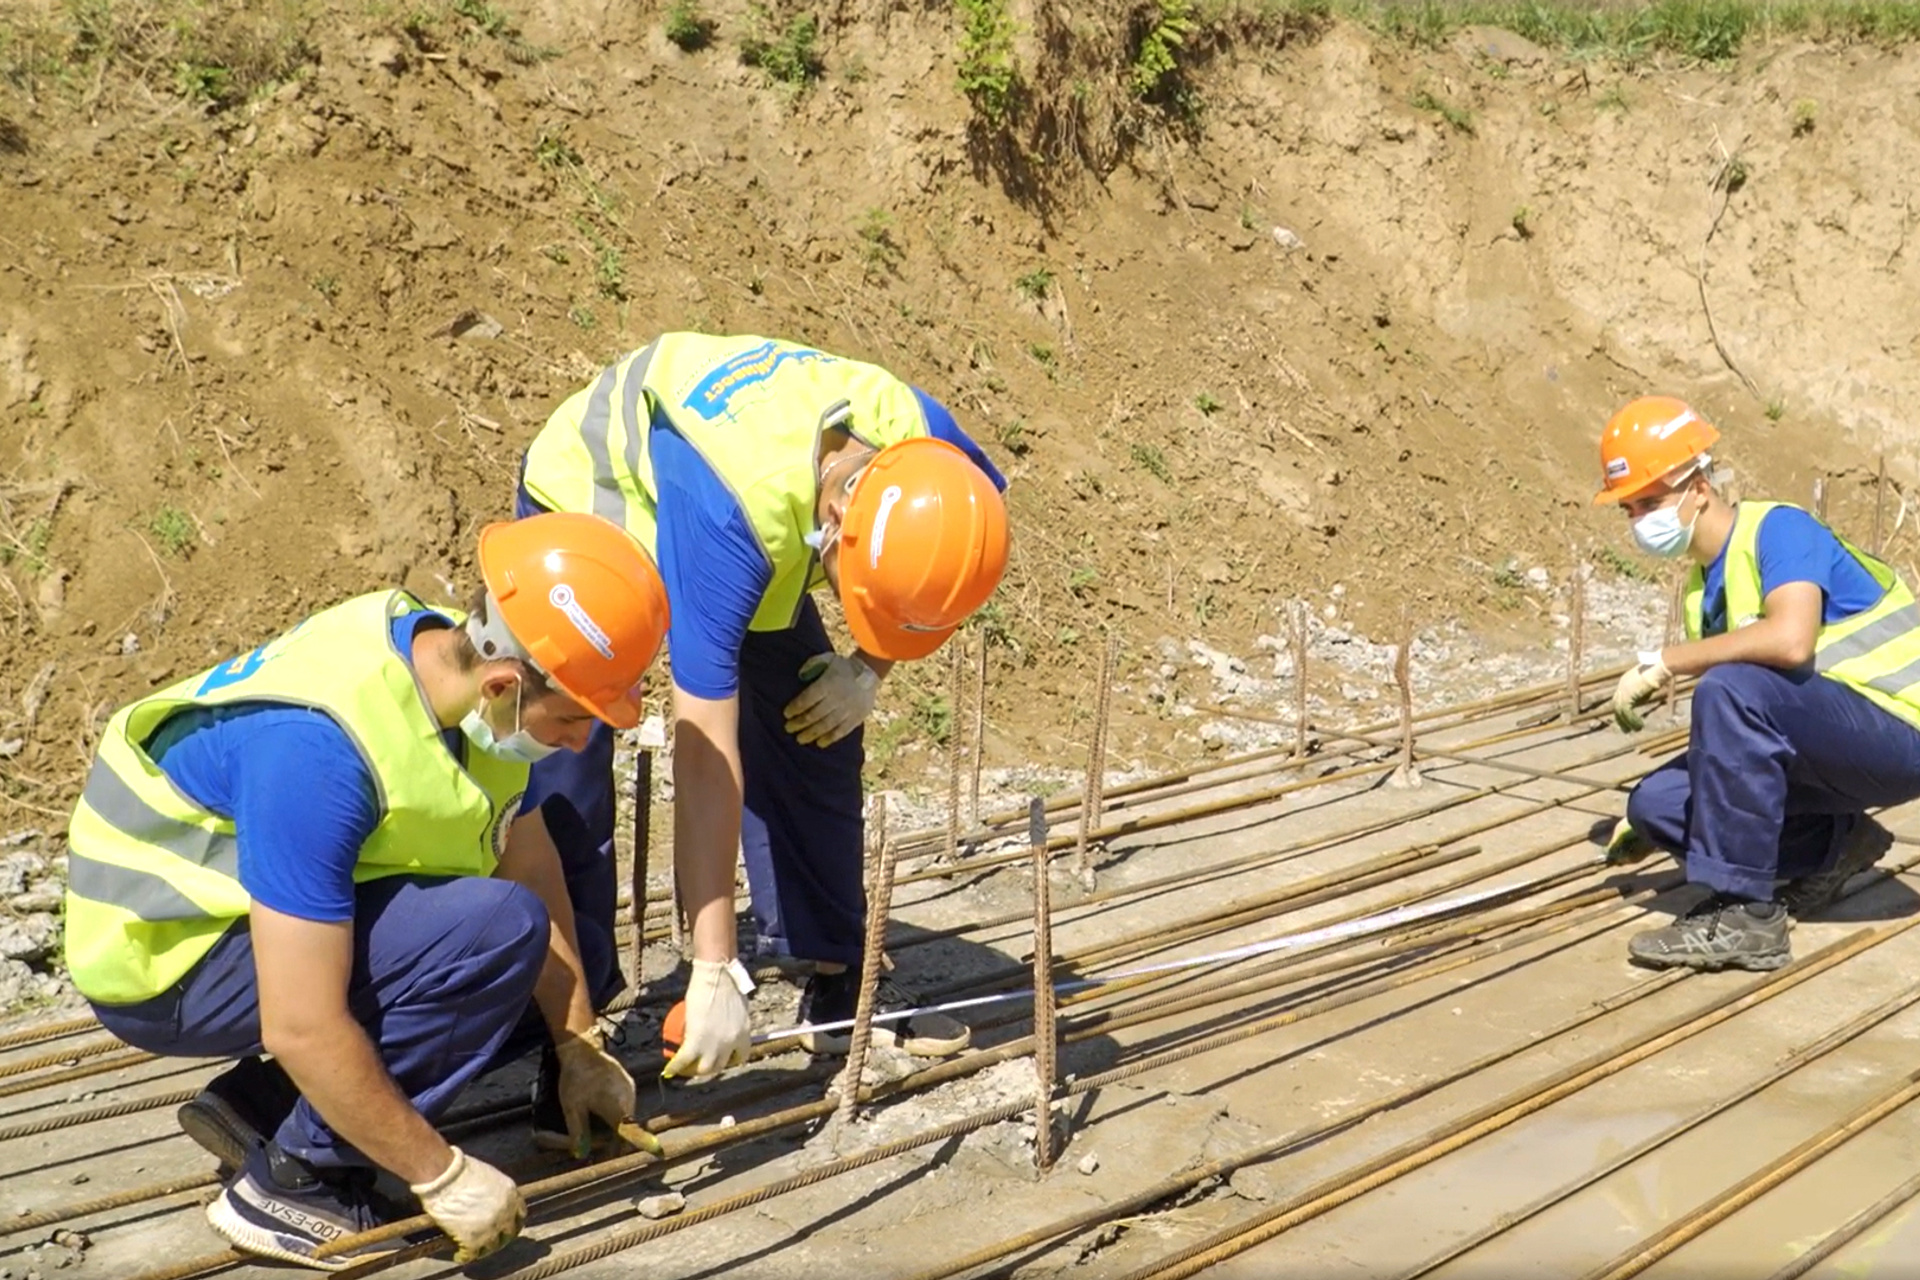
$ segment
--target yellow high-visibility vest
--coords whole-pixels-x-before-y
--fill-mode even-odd
[[[1913,593],[1891,566],[1836,535],[1844,548],[1881,586],[1883,594],[1874,607],[1820,628],[1813,662],[1819,674],[1849,687],[1900,718],[1920,728],[1920,607]],[[1792,503],[1742,502],[1737,507],[1723,566],[1727,630],[1740,628],[1764,616],[1764,594],[1757,554],[1757,539],[1766,512]],[[1703,633],[1705,578],[1704,569],[1696,564],[1689,575],[1685,600],[1685,625],[1688,639],[1699,639]]]
[[[814,528],[817,491],[816,459],[821,432],[837,425],[873,449],[929,434],[924,412],[911,386],[883,368],[782,341],[757,337],[669,333],[616,362],[559,407],[528,448],[523,482],[530,496],[548,509],[598,514],[628,528],[652,554],[656,549],[657,494],[648,446],[651,432],[670,429],[686,439],[732,491],[768,559],[772,579],[750,626],[757,631],[791,627],[806,592],[823,583],[815,552],[803,539]]]
[[[359,883],[397,874],[491,875],[526,786],[529,767],[473,750],[464,769],[448,750],[409,663],[392,643],[391,622],[425,606],[402,591],[365,595],[312,616],[294,629],[242,656],[132,703],[115,714],[105,731],[70,827],[65,950],[74,985],[89,999],[105,1004],[131,1004],[159,995],[183,978],[252,903],[239,879],[235,825],[184,797],[144,749],[168,718],[188,708],[264,702],[311,708],[329,715],[354,743],[373,778],[379,822],[361,849],[353,875]]]

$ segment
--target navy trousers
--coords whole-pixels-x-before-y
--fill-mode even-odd
[[[829,747],[803,746],[785,729],[784,709],[803,688],[798,671],[808,658],[833,649],[815,604],[807,598],[793,627],[776,632],[749,632],[740,656],[740,740],[744,785],[742,845],[761,953],[858,966],[862,956],[865,923],[864,858],[863,730],[856,731]],[[531,783],[551,828],[578,818],[580,837],[560,845],[584,949],[589,929],[612,940],[615,897],[613,731],[597,722],[585,752],[560,752],[534,765]],[[617,992],[623,984],[610,948],[610,978],[589,967],[589,981]],[[517,518],[544,510],[521,487],[516,498]]]
[[[1630,795],[1626,812],[1633,828],[1661,848],[1683,852],[1688,879],[1718,891],[1764,901],[1774,898],[1775,881],[1806,875],[1828,865],[1868,809],[1920,798],[1920,731],[1849,689],[1808,669],[1789,672],[1755,664],[1733,663],[1715,667],[1703,675],[1693,695],[1690,749],[1647,775]]]
[[[440,1117],[465,1085],[492,1065],[526,1010],[547,953],[548,914],[536,895],[516,883],[488,878],[392,877],[361,884],[356,892],[354,964],[348,992],[349,1009],[371,1039],[398,1087],[430,1123]],[[242,920],[173,990],[136,1006],[94,1006],[105,1028],[126,1043],[164,1056],[237,1057],[262,1053],[259,1000],[250,930]],[[283,1150],[318,1167],[365,1166],[367,1159],[337,1136],[303,1098],[273,1136]]]

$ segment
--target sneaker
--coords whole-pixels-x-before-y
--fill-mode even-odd
[[[1632,961],[1653,968],[1685,967],[1715,971],[1729,967],[1760,971],[1775,970],[1791,962],[1787,910],[1779,903],[1759,903],[1715,893],[1707,897],[1668,927],[1640,933],[1630,939],[1629,951]]]
[[[970,1044],[970,1030],[954,1018],[938,1013],[919,1013],[910,1018],[872,1023],[870,1045],[897,1048],[915,1057],[936,1058],[958,1054]],[[831,975],[815,973],[803,988],[798,1017],[801,1023],[835,1023],[854,1019],[859,995],[859,974],[850,969]],[[820,1055],[846,1055],[851,1049],[852,1027],[804,1033],[799,1040],[808,1051]],[[916,1007],[917,1001],[888,977],[882,976],[876,986],[874,1014],[899,1012]]]
[[[387,1241],[323,1258],[313,1256],[320,1247],[393,1221],[396,1213],[374,1195],[375,1172],[371,1169],[329,1171],[324,1177],[304,1162],[285,1153],[270,1140],[253,1149],[236,1179],[205,1210],[212,1228],[242,1252],[332,1272],[398,1251],[403,1241]]]
[[[1872,867],[1889,851],[1893,843],[1893,835],[1871,817],[1862,816],[1859,822],[1843,841],[1832,865],[1791,881],[1782,891],[1781,898],[1788,911],[1797,919],[1816,913],[1832,903],[1840,894],[1851,877]]]
[[[226,1172],[238,1171],[246,1165],[250,1152],[265,1144],[298,1103],[300,1092],[277,1062],[249,1056],[210,1081],[197,1096],[180,1106],[175,1116],[181,1128],[194,1142],[215,1156]]]

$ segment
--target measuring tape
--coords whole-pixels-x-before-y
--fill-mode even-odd
[[[1449,914],[1525,888],[1520,885],[1486,890],[1419,906],[1405,907],[1351,921],[1213,953],[1124,970],[1103,976],[1053,983],[1055,995],[1086,990],[1129,979],[1226,963],[1384,931],[1407,923]],[[1036,988],[1022,989],[872,1015],[873,1024],[909,1019],[922,1014],[941,1013],[1033,998]],[[853,1028],[856,1018],[830,1022],[805,1024],[752,1036],[755,1045],[790,1039],[812,1033]]]

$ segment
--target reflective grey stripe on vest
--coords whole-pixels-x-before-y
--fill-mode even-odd
[[[1903,606],[1842,639],[1821,648],[1816,654],[1815,665],[1817,670],[1825,671],[1840,663],[1863,656],[1911,631],[1920,630],[1920,601]],[[1881,688],[1880,681],[1872,681],[1874,688]]]
[[[610,443],[613,390],[620,366],[617,362],[603,370],[591,393],[579,431],[593,464],[593,513],[625,527],[627,502],[612,466]],[[637,471],[640,424],[636,414],[645,376],[657,344],[647,344],[628,364],[627,404],[628,440],[625,452],[630,474]]]
[[[210,919],[208,911],[193,902],[158,875],[149,872],[97,861],[70,850],[68,854],[68,881],[70,891],[77,897],[128,911],[140,920],[150,923]]]
[[[92,766],[81,801],[100,818],[132,840],[155,846],[196,865],[238,880],[237,842],[234,835],[216,832],[163,815],[145,802],[100,758]]]

